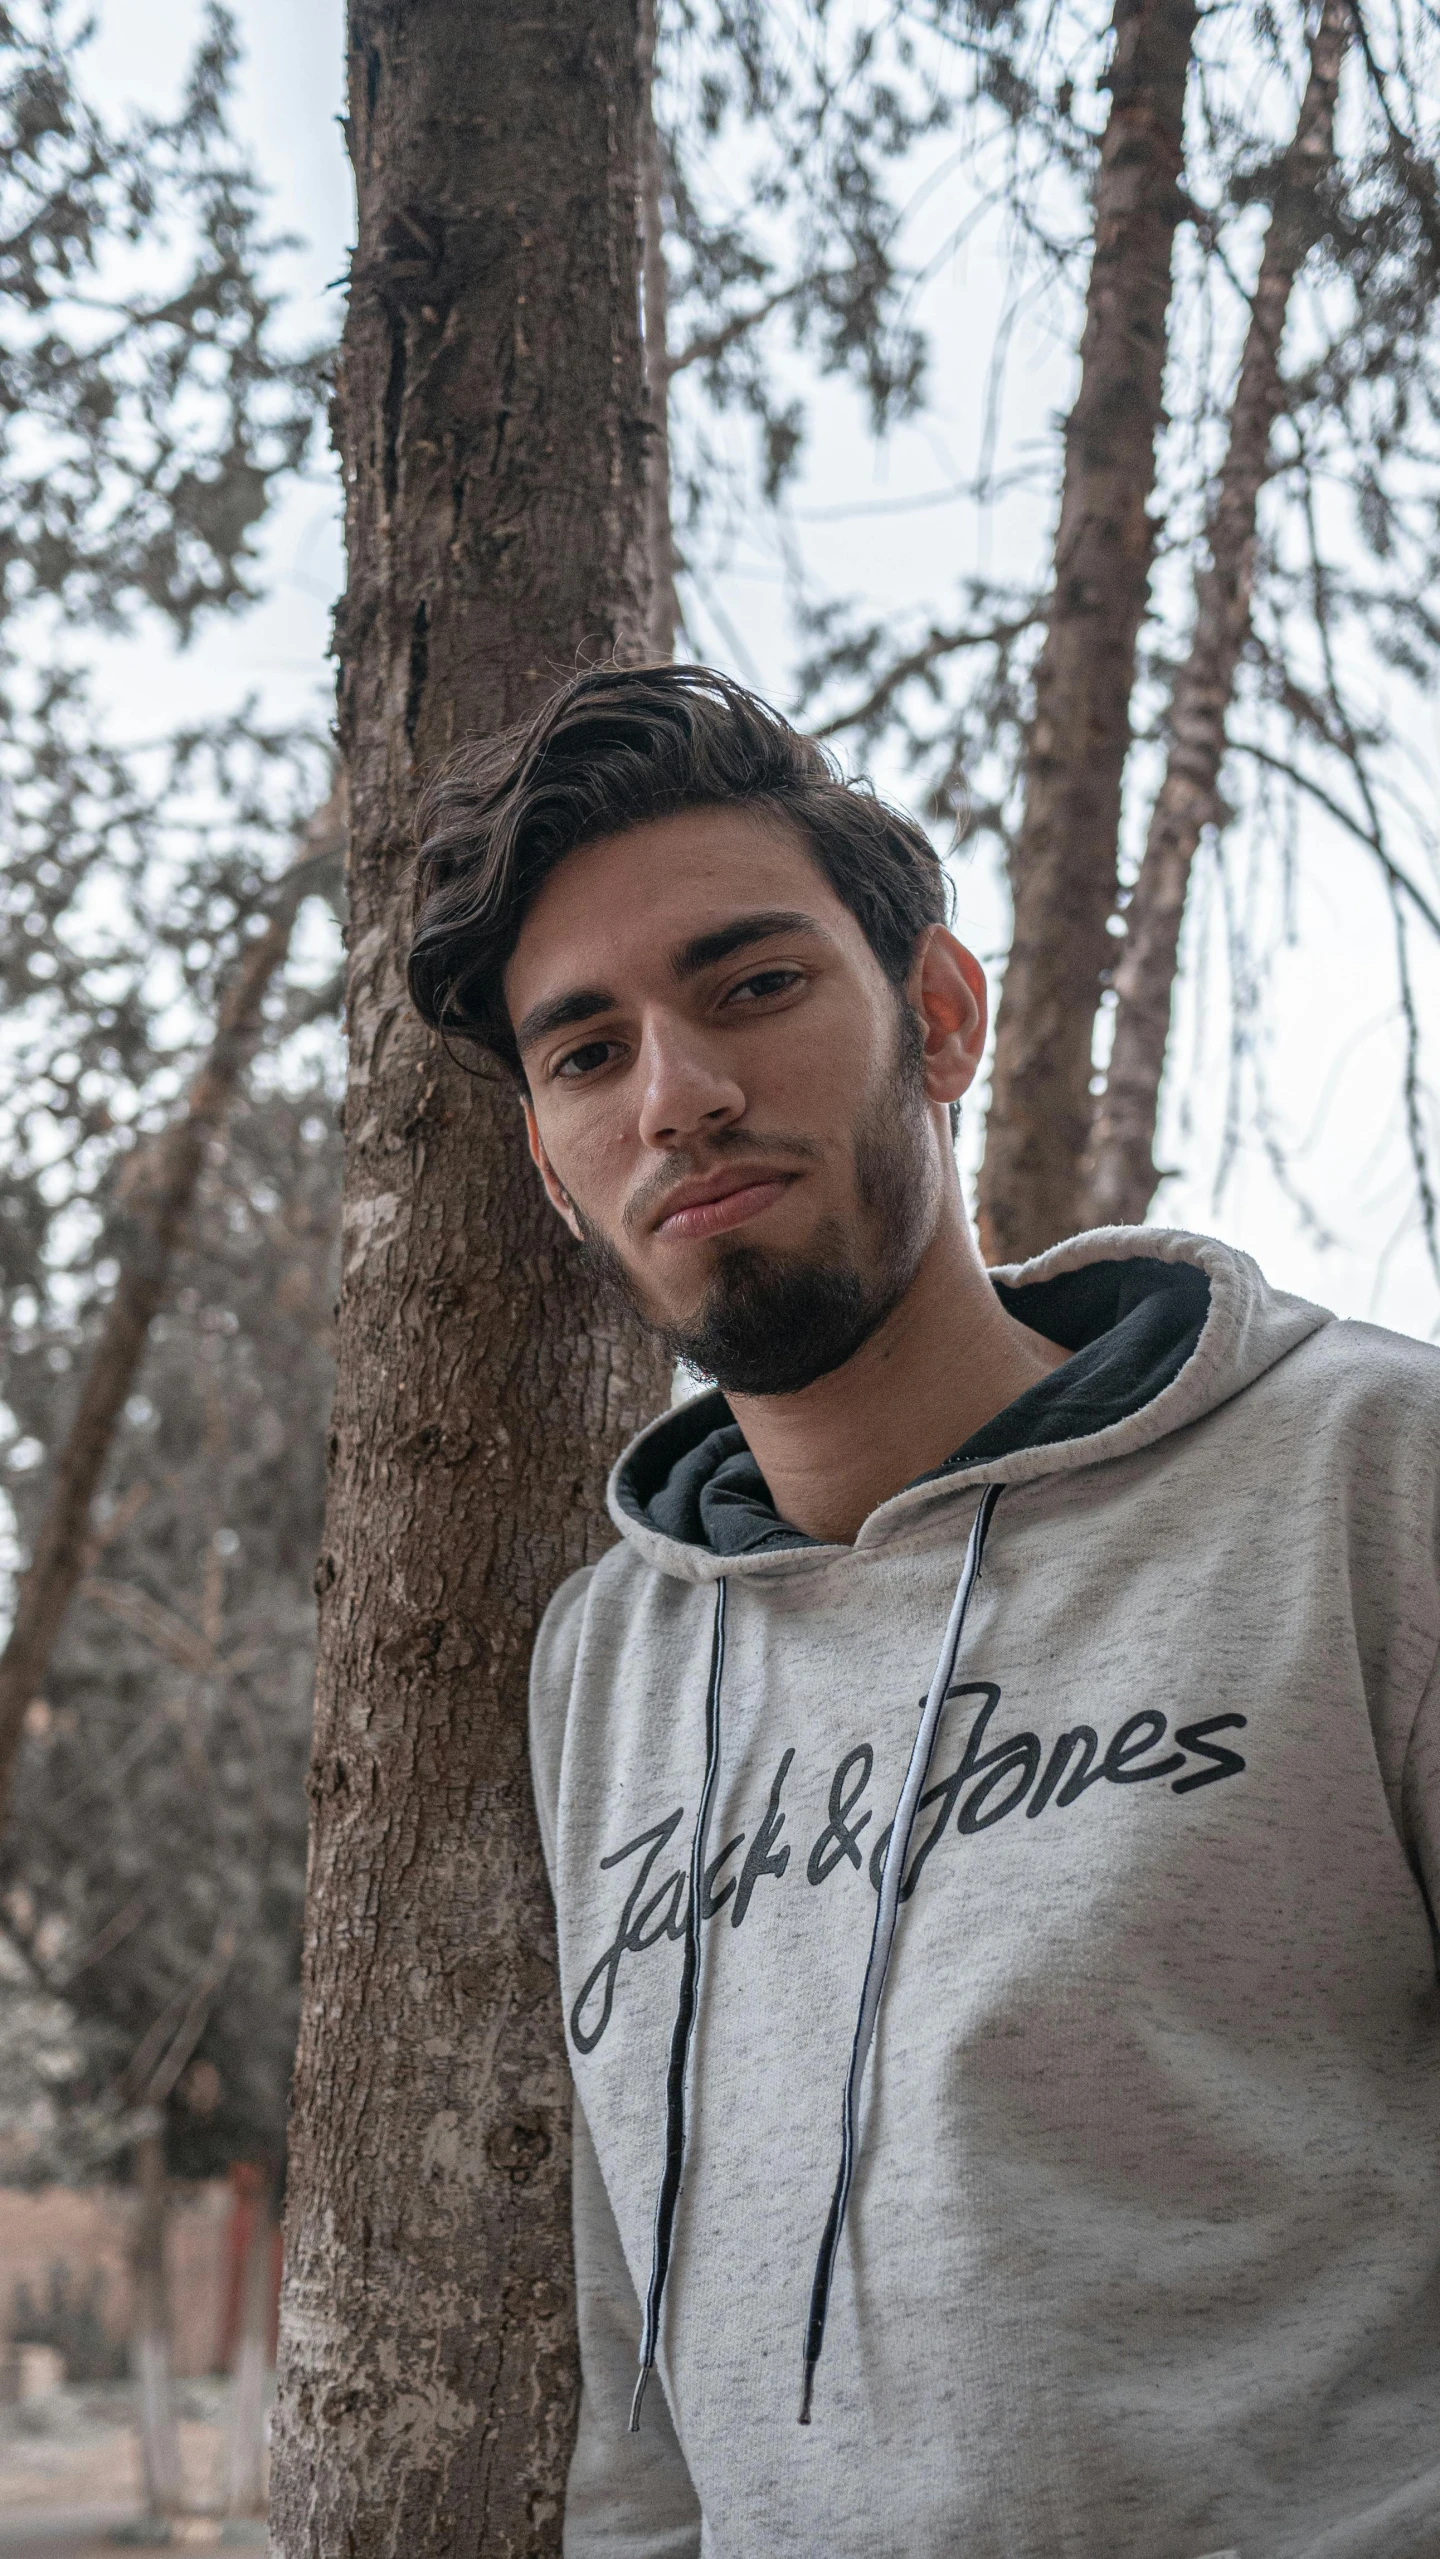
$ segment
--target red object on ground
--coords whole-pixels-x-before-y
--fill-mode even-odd
[[[245,2265],[257,2214],[266,2210],[268,2183],[266,2168],[255,2162],[235,2162],[230,2167],[231,2204],[227,2223],[222,2311],[214,2369],[225,2373],[232,2370],[240,2338]],[[269,2296],[269,2351],[273,2362],[277,2342],[281,2275],[281,2235],[278,2225],[273,2233]]]

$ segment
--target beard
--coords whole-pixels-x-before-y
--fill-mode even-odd
[[[656,1320],[618,1252],[578,1211],[588,1264],[604,1288],[625,1303],[669,1354],[728,1393],[755,1396],[797,1392],[843,1365],[872,1336],[910,1287],[933,1231],[935,1196],[920,1024],[902,999],[896,1057],[887,1088],[863,1113],[854,1135],[855,1192],[861,1229],[870,1248],[865,1264],[857,1258],[856,1240],[839,1217],[824,1219],[803,1255],[739,1244],[719,1257],[697,1312],[684,1325]],[[737,1150],[754,1148],[752,1136],[725,1132]]]

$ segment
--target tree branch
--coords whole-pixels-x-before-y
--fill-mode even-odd
[[[693,340],[665,360],[667,379],[695,365],[713,361],[785,305],[810,288],[843,281],[845,269],[823,270],[803,275],[765,297],[751,309],[733,315],[717,329]]]
[[[1005,1261],[1040,1250],[1083,1222],[1083,1165],[1090,1131],[1093,1024],[1114,948],[1107,927],[1114,906],[1122,779],[1129,748],[1138,632],[1147,606],[1156,528],[1148,511],[1162,429],[1174,234],[1183,213],[1184,114],[1197,14],[1195,0],[1115,0],[1109,112],[1100,150],[1079,390],[1066,426],[1064,475],[1046,634],[1037,665],[1024,757],[1024,810],[1010,865],[1015,923],[998,1013],[991,1104],[979,1190],[980,1237],[987,1260]]]
[[[52,1485],[28,1567],[19,1582],[13,1628],[0,1659],[0,1808],[4,1803],[26,1708],[44,1675],[54,1643],[91,1549],[91,1512],[124,1402],[129,1394],[188,1219],[211,1134],[222,1124],[263,1031],[263,998],[286,957],[298,909],[333,859],[343,816],[340,784],[307,831],[305,852],[280,883],[265,928],[247,944],[221,1006],[212,1046],[192,1082],[184,1110],[169,1128],[132,1158],[121,1193],[132,1222],[132,1233],[71,1423],[56,1460]]]
[[[237,1942],[235,1927],[227,1924],[219,1929],[212,1952],[190,1986],[180,1992],[155,2019],[122,2074],[119,2086],[122,2099],[128,2106],[149,2109],[166,2103],[204,2030],[215,1995],[233,1959]]]
[[[209,1680],[220,1677],[223,1667],[213,1645],[179,1616],[136,1586],[89,1575],[79,1586],[80,1597],[93,1603],[131,1631],[172,1664]]]
[[[1426,1144],[1421,1095],[1421,1035],[1410,964],[1405,915],[1393,878],[1387,883],[1396,939],[1396,963],[1401,1012],[1405,1036],[1405,1061],[1403,1093],[1407,1138],[1415,1176],[1423,1231],[1432,1272],[1440,1282],[1440,1223],[1437,1219],[1437,1197]]]
[[[644,387],[647,407],[645,459],[645,525],[649,578],[646,639],[649,656],[665,663],[673,657],[680,614],[675,580],[676,556],[671,512],[668,389],[672,368],[668,354],[668,279],[664,251],[663,165],[660,139],[654,115],[656,0],[640,0],[638,54],[640,121],[638,156]]]
[[[1321,785],[1295,765],[1253,741],[1243,739],[1231,741],[1231,750],[1267,767],[1309,797],[1374,856],[1388,883],[1411,902],[1420,916],[1440,941],[1440,911],[1390,854],[1382,838],[1363,825]]]
[[[923,643],[893,664],[866,697],[849,711],[837,715],[811,732],[817,739],[825,739],[851,728],[866,726],[887,709],[897,693],[909,682],[927,673],[941,658],[967,649],[1003,646],[1042,620],[1048,609],[1048,598],[1042,598],[1023,614],[985,628],[945,632],[933,625]]]
[[[1273,428],[1286,403],[1280,349],[1294,284],[1316,235],[1316,206],[1334,162],[1334,116],[1340,69],[1353,24],[1348,0],[1326,0],[1311,46],[1309,76],[1273,205],[1231,411],[1228,447],[1208,528],[1209,565],[1197,576],[1193,637],[1173,689],[1166,770],[1152,810],[1144,854],[1126,913],[1126,936],[1116,972],[1117,1014],[1105,1091],[1096,1107],[1090,1153],[1087,1218],[1094,1225],[1141,1223],[1160,1177],[1153,1153],[1185,902],[1194,858],[1204,827],[1222,816],[1218,785],[1236,676],[1251,626],[1258,503],[1269,470]]]

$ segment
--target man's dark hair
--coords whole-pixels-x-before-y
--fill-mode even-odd
[[[411,998],[428,1024],[483,1045],[518,1075],[521,1067],[501,983],[527,911],[546,878],[570,853],[588,842],[697,807],[741,807],[787,820],[801,832],[821,872],[856,919],[891,982],[903,986],[921,930],[947,917],[946,883],[939,859],[919,824],[882,803],[866,785],[843,781],[833,759],[750,690],[708,667],[663,665],[643,669],[601,668],[579,673],[559,688],[525,727],[454,753],[425,791],[419,807],[415,925],[408,970]]]

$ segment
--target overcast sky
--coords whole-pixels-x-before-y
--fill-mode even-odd
[[[1176,1053],[1188,1062],[1189,1109],[1171,1107],[1162,1156],[1184,1170],[1160,1195],[1159,1221],[1205,1228],[1255,1253],[1275,1281],[1350,1313],[1429,1334],[1437,1329],[1437,1292],[1419,1243],[1399,1126],[1389,912],[1361,853],[1333,830],[1313,833],[1301,874],[1295,946],[1281,957],[1260,1030],[1296,1177],[1334,1240],[1323,1245],[1251,1141],[1217,1202],[1213,1178],[1224,1147],[1223,922],[1211,900],[1208,952],[1181,1007]],[[975,536],[942,493],[974,467],[981,428],[982,356],[1001,295],[998,259],[984,237],[938,267],[923,308],[935,338],[938,415],[877,451],[848,392],[827,385],[815,396],[812,459],[795,501],[795,535],[825,582],[891,605],[947,610],[958,579],[977,567]],[[240,117],[274,195],[275,228],[301,233],[306,246],[286,260],[293,329],[305,338],[337,328],[354,207],[341,135],[343,8],[333,0],[233,0],[247,47]],[[325,470],[287,502],[268,539],[273,591],[263,605],[174,661],[158,643],[130,641],[106,652],[103,678],[117,728],[150,731],[159,680],[177,718],[224,708],[248,690],[285,715],[329,704],[328,615],[341,572],[333,474]],[[790,648],[778,558],[757,538],[707,596],[689,598],[700,647],[785,698]],[[91,79],[101,98],[171,101],[200,18],[195,0],[99,0]],[[1019,338],[1011,375],[1009,432],[1038,434],[1071,397],[1070,351],[1037,329]],[[960,928],[988,958],[1003,948],[1005,904],[991,866],[982,857],[957,865]],[[998,517],[990,541],[1043,541],[1048,525]],[[1440,1021],[1440,966],[1418,949],[1422,1003]],[[903,773],[879,771],[881,787],[903,798]],[[1418,747],[1435,747],[1433,721]]]

